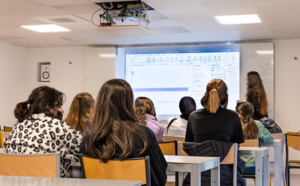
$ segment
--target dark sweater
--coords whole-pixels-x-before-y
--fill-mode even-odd
[[[243,133],[241,124],[240,119],[236,113],[236,112],[227,109],[219,108],[217,113],[213,114],[209,113],[206,109],[201,109],[196,111],[191,114],[188,121],[185,142],[202,142],[208,140],[216,140],[225,142],[238,143],[243,143],[244,141]]]
[[[148,146],[146,150],[140,155],[138,154],[138,150],[136,149],[142,149],[143,145],[143,143],[140,138],[134,135],[132,135],[133,141],[135,144],[134,150],[132,154],[128,158],[142,157],[149,156],[150,158],[150,163],[151,185],[154,186],[164,186],[166,182],[167,178],[166,172],[167,164],[167,163],[161,151],[154,134],[153,133],[148,127],[144,127],[147,136],[148,142]],[[80,150],[84,155],[88,155],[86,147],[88,146],[89,142],[86,137],[84,138],[82,143],[81,144]],[[116,149],[116,153],[113,158],[114,159],[118,159],[119,155],[121,153],[120,149]],[[101,145],[100,143],[99,146]]]

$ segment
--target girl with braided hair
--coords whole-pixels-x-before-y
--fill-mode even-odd
[[[274,140],[270,132],[265,128],[263,124],[262,124],[257,120],[252,119],[252,118],[254,111],[254,107],[252,103],[248,102],[239,102],[236,107],[236,111],[238,114],[240,118],[242,123],[243,133],[245,139],[250,139],[259,138],[261,146],[265,146],[274,142]],[[246,168],[244,170],[243,174],[251,174],[249,175],[255,174],[255,161],[254,157],[240,157],[245,163]]]

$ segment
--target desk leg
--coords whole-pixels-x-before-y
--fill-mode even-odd
[[[281,145],[277,143],[275,143],[274,150],[274,185],[277,186],[282,186],[280,185],[284,182],[282,182],[282,154]]]
[[[265,157],[264,158],[264,163],[263,161],[264,167],[263,165],[264,169],[264,174],[263,174],[264,176],[263,182],[264,180],[264,186],[268,186],[270,183],[270,165],[269,154]]]
[[[211,186],[220,186],[220,167],[218,167],[220,166],[216,167],[212,169],[211,170]]]
[[[200,167],[197,165],[192,165],[191,177],[190,182],[191,184],[189,185],[194,186],[201,186],[201,174]]]
[[[256,165],[255,172],[256,182],[256,186],[261,186],[263,185],[262,174],[262,166],[263,168],[262,159],[262,153],[260,151],[256,151],[255,154],[255,159]]]

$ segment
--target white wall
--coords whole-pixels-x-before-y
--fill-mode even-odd
[[[34,48],[29,50],[29,74],[27,83],[29,91],[25,93],[28,96],[33,89],[42,85],[53,87],[62,92],[65,93],[66,97],[65,103],[63,106],[64,111],[65,109],[65,114],[67,114],[71,103],[74,96],[79,93],[84,91],[84,87],[85,81],[84,77],[85,71],[85,47],[58,47],[56,48]],[[50,62],[50,82],[39,82],[38,79],[39,74],[38,65],[41,62]]]
[[[28,71],[29,53],[29,49],[8,44],[0,42],[0,85],[1,89],[0,94],[0,125],[12,126],[16,121],[15,117],[13,112],[17,103],[25,99],[26,98],[25,94],[27,93],[28,89]]]
[[[299,84],[300,76],[300,39],[296,40],[279,40],[275,41],[275,115],[276,121],[282,128],[284,132],[287,130],[296,131],[300,130],[300,123],[298,117],[300,113],[299,104],[300,106],[300,88]],[[298,57],[298,60],[294,60],[294,57]]]
[[[53,87],[66,94],[66,101],[63,106],[64,112],[64,119],[68,113],[71,103],[76,94],[83,92],[89,92],[96,98],[97,95],[102,84],[109,79],[114,78],[114,74],[115,58],[103,58],[98,55],[102,53],[109,54],[107,53],[115,54],[115,48],[84,47],[58,47],[54,48],[35,48],[29,50],[29,68],[28,89],[31,91],[38,86],[45,85]],[[39,73],[37,64],[41,62],[50,62],[50,82],[39,82],[38,79]],[[27,91],[27,96],[31,93]]]

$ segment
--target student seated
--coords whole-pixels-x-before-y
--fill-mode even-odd
[[[77,94],[74,98],[70,107],[68,115],[64,122],[66,122],[74,129],[81,132],[82,135],[87,135],[90,131],[92,127],[92,125],[94,110],[95,102],[91,94],[87,93],[83,93]]]
[[[23,102],[17,104],[14,113],[18,121],[14,126],[8,138],[5,143],[5,153],[26,154],[39,154],[60,152],[62,160],[61,173],[61,177],[66,177],[68,168],[69,168],[71,160],[76,161],[80,160],[78,156],[79,152],[80,144],[82,140],[82,135],[70,127],[67,123],[57,119],[57,112],[62,106],[64,98],[64,94],[56,89],[45,86],[41,86],[33,90],[27,101]]]
[[[241,120],[243,129],[243,134],[245,139],[250,139],[259,138],[261,146],[265,146],[273,143],[274,141],[273,137],[269,131],[257,120],[252,120],[252,116],[254,112],[254,107],[252,103],[248,102],[239,102],[236,107],[236,111],[238,114]],[[251,175],[255,174],[255,161],[254,157],[240,157],[245,163],[245,168],[243,174]]]
[[[167,129],[166,135],[169,136],[181,137],[184,138],[186,133],[187,121],[191,113],[196,110],[196,105],[195,100],[191,97],[187,96],[180,99],[179,106],[181,114],[180,118],[171,118],[168,120],[169,122]]]
[[[208,83],[204,97],[200,100],[204,108],[194,111],[190,116],[187,124],[187,128],[185,140],[187,142],[194,142],[201,143],[208,140],[215,140],[223,142],[232,143],[237,143],[239,144],[244,142],[244,139],[242,129],[241,122],[236,112],[231,110],[227,109],[228,97],[227,90],[227,86],[223,80],[219,79],[213,79]],[[221,179],[221,185],[232,185],[232,179],[233,175],[232,168],[230,169],[228,165],[222,165],[220,173]],[[240,161],[241,164],[238,165],[237,181],[237,185],[241,186],[245,184],[241,174],[242,169],[244,164]],[[211,179],[208,177],[204,177],[209,181]],[[210,149],[205,149],[209,152]],[[219,150],[224,151],[224,148]]]
[[[156,137],[157,141],[162,141],[164,132],[163,126],[157,121],[156,114],[152,100],[146,97],[138,97],[135,101],[135,108],[136,114],[140,123],[145,125],[152,130]]]
[[[100,159],[101,161],[106,162],[112,159],[117,159],[124,160],[128,158],[141,157],[150,156],[150,163],[151,185],[156,186],[163,186],[166,182],[166,170],[167,164],[156,140],[155,136],[151,130],[143,125],[140,124],[134,111],[133,104],[133,93],[131,87],[125,80],[117,79],[112,79],[103,84],[97,97],[95,113],[92,131],[85,136],[81,146],[81,152],[86,155],[91,157]]]

